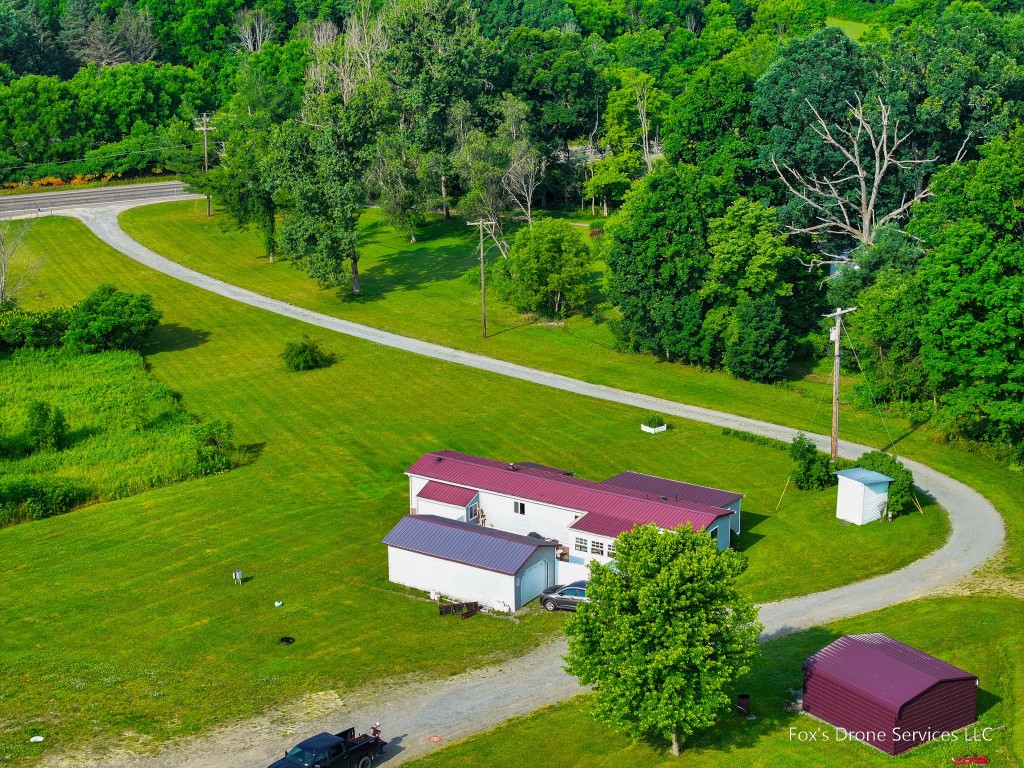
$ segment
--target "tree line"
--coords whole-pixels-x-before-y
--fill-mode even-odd
[[[923,0],[858,5],[861,18],[878,24],[857,42],[824,23],[828,6],[818,0],[593,2],[586,0],[414,0],[259,4],[224,2],[121,4],[76,0],[63,6],[7,1],[6,33],[0,35],[0,170],[92,155],[96,166],[153,162],[150,148],[177,147],[167,166],[194,164],[197,140],[189,119],[200,110],[215,110],[214,171],[199,185],[223,203],[237,224],[260,229],[270,255],[284,254],[322,284],[360,287],[357,219],[368,198],[412,241],[429,212],[488,220],[488,236],[501,255],[493,277],[518,307],[563,315],[587,301],[577,284],[588,271],[577,241],[551,229],[523,239],[530,262],[517,262],[504,228],[513,217],[532,230],[537,209],[581,206],[596,218],[611,214],[599,253],[609,267],[610,322],[622,347],[765,382],[783,377],[793,359],[814,359],[826,343],[820,315],[837,306],[856,306],[847,330],[873,385],[869,395],[918,420],[934,419],[948,436],[1019,447],[1022,443],[1020,320],[1013,307],[1021,256],[1017,213],[1024,16],[1013,5]],[[27,74],[32,56],[11,57],[11,45],[28,46],[26,29],[82,70]],[[546,258],[557,276],[536,277],[551,290],[520,292],[508,279],[531,272]]]

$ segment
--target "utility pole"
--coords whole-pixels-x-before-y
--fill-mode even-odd
[[[841,349],[842,316],[856,310],[856,306],[845,309],[837,308],[835,312],[823,316],[829,318],[834,318],[835,324],[830,331],[830,337],[834,344],[833,393],[832,416],[831,447],[830,457],[834,463],[838,457],[839,402],[839,380]]]
[[[207,113],[202,113],[202,115],[194,120],[195,130],[203,133],[204,153],[204,165],[203,167],[204,175],[208,175],[208,133],[217,129],[211,125],[211,116]],[[208,193],[206,196],[207,210],[207,217],[211,217],[211,198]]]
[[[469,226],[477,226],[479,230],[479,248],[480,270],[481,295],[482,309],[482,338],[487,339],[486,300],[485,273],[484,250],[484,226],[494,226],[496,222],[481,220],[466,223]]]

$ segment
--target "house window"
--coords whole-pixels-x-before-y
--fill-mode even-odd
[[[514,504],[514,510],[515,514],[525,515],[525,503],[517,500]]]
[[[575,538],[575,551],[586,553],[588,550],[588,540],[584,538]]]
[[[614,543],[610,543],[608,546],[607,550],[607,554],[610,558],[615,556],[615,547]]]
[[[604,543],[595,540],[591,542],[591,554],[599,555],[604,556]]]

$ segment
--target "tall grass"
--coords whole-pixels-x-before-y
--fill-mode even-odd
[[[121,351],[83,355],[60,349],[43,350],[20,349],[0,359],[0,475],[8,486],[22,480],[63,483],[72,486],[80,503],[117,499],[204,473],[199,461],[197,424],[170,388],[154,379],[146,370],[142,357],[137,352]],[[26,434],[28,406],[36,400],[63,411],[69,425],[66,447],[61,450],[31,450]]]

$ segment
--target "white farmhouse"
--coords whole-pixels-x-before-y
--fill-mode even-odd
[[[558,544],[555,581],[562,584],[587,577],[589,561],[608,562],[614,558],[614,539],[639,524],[653,523],[667,530],[687,524],[714,537],[720,549],[730,546],[732,535],[740,534],[740,494],[626,471],[601,483],[577,478],[571,472],[533,463],[508,463],[451,451],[441,451],[426,454],[407,470],[410,486],[410,514],[433,516]]]

